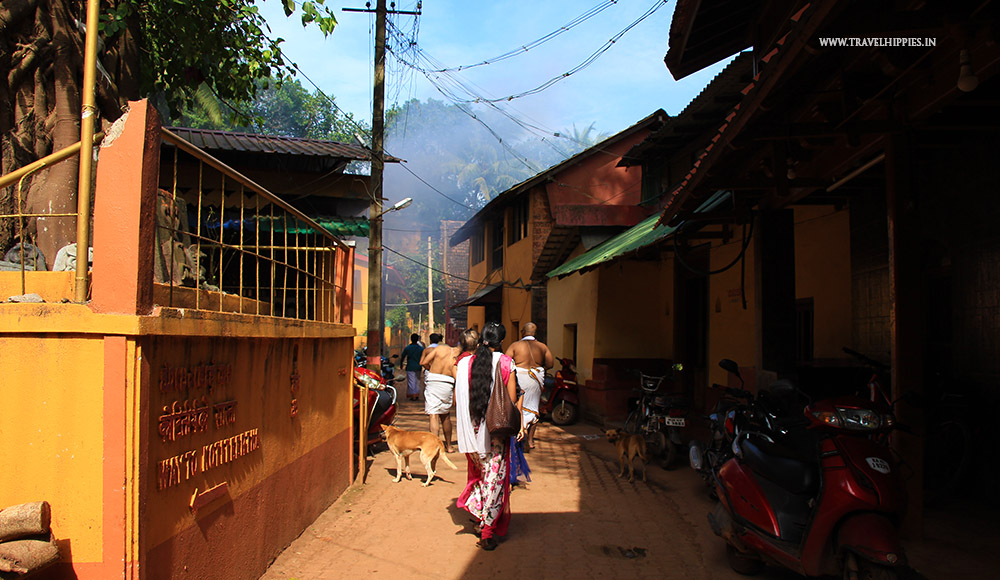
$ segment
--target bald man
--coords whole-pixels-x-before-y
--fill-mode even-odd
[[[541,394],[544,383],[545,370],[554,366],[554,358],[550,350],[546,345],[535,338],[537,327],[533,322],[527,322],[522,328],[522,337],[508,348],[505,354],[513,358],[517,377],[518,385],[524,393],[523,398],[522,422],[527,429],[527,449],[535,448],[534,439],[535,428],[539,417],[539,409]]]
[[[439,429],[443,431],[446,453],[452,453],[451,439],[452,431],[451,412],[455,384],[454,371],[458,349],[443,343],[443,337],[436,333],[429,336],[432,344],[424,350],[421,359],[421,365],[426,369],[424,394],[425,402],[425,412],[429,417],[429,430],[437,436]]]

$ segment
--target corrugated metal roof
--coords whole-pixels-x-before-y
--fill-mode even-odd
[[[569,261],[546,274],[550,278],[566,276],[575,272],[594,268],[600,264],[610,261],[654,244],[674,233],[681,226],[673,227],[659,223],[660,214],[655,214],[642,222],[587,252]],[[703,213],[716,208],[730,197],[730,192],[718,192],[697,208],[696,213]]]
[[[323,140],[299,138],[177,127],[167,128],[185,140],[202,149],[210,151],[230,151],[341,158],[351,160],[370,160],[370,151],[358,145]],[[398,159],[387,156],[386,162],[397,162]]]
[[[620,166],[639,165],[644,159],[661,156],[701,138],[697,127],[704,126],[702,134],[707,134],[709,130],[716,127],[742,95],[740,91],[745,88],[753,74],[753,61],[751,52],[745,52],[738,55],[704,87],[701,92],[676,116],[669,118],[660,129],[654,132],[623,155]]]

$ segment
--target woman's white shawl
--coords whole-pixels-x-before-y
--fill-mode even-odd
[[[455,386],[455,402],[459,453],[478,453],[482,458],[486,456],[490,449],[490,437],[485,425],[485,419],[481,422],[477,431],[472,421],[469,408],[470,385],[469,380],[471,363],[474,357],[465,357],[457,364],[457,374]],[[493,352],[491,376],[495,377],[498,363],[502,354],[501,352]]]

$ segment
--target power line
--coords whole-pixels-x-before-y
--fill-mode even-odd
[[[472,64],[454,67],[431,69],[413,69],[423,73],[438,73],[455,72],[487,65],[502,61],[527,52],[562,34],[583,23],[602,12],[606,9],[616,4],[618,0],[606,0],[600,4],[588,10],[568,23],[545,35],[540,38],[500,55]]]
[[[580,63],[568,71],[551,79],[532,89],[498,98],[487,99],[470,92],[471,99],[462,99],[462,102],[471,103],[492,103],[510,101],[544,91],[558,82],[588,67],[611,48],[621,37],[665,5],[670,0],[658,0],[641,16],[616,34],[603,45]],[[398,55],[394,53],[395,56],[408,66],[414,67],[430,79],[431,70],[408,61],[404,60]],[[434,60],[426,57],[425,53],[418,47],[414,47],[413,53],[430,61]],[[450,71],[443,69],[439,72]]]
[[[382,249],[390,252],[407,260],[430,270],[452,278],[471,283],[482,284],[485,280],[474,280],[446,272],[435,268],[427,263],[421,262],[382,244]],[[502,287],[521,290],[531,290],[530,286],[523,283],[524,282],[516,283],[508,282],[501,280],[500,285]]]

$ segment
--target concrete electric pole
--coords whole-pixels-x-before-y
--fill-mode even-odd
[[[385,55],[386,35],[386,18],[388,13],[420,15],[420,2],[417,11],[407,11],[387,10],[385,0],[377,0],[374,12],[376,16],[376,32],[374,58],[374,80],[372,121],[371,198],[369,208],[369,277],[367,348],[367,365],[370,370],[380,371],[383,332],[382,293],[382,217],[385,212],[383,207],[384,133]],[[343,8],[344,12],[373,12],[368,2],[365,9]],[[395,206],[388,211],[402,208]]]
[[[432,238],[429,236],[427,239],[427,253],[428,259],[427,275],[428,297],[428,308],[429,334],[434,332],[434,315],[433,311],[434,305],[433,297],[432,268],[432,246],[431,242]]]

